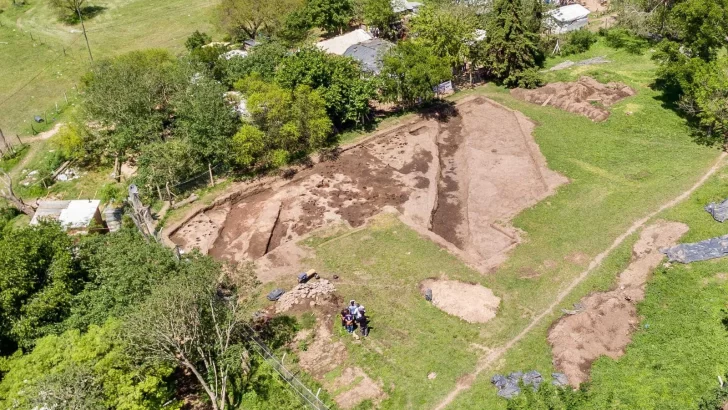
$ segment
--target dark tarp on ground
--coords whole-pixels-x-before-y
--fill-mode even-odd
[[[714,238],[695,243],[681,244],[663,251],[668,257],[671,262],[689,263],[723,257],[728,254],[728,235]]]
[[[286,292],[282,289],[278,288],[272,291],[267,295],[267,299],[271,301],[276,301]]]
[[[728,199],[718,203],[711,203],[705,206],[705,210],[711,214],[715,220],[721,223],[728,219]]]
[[[519,384],[522,380],[524,386],[530,386],[533,390],[537,390],[543,381],[543,377],[539,372],[534,370],[526,373],[518,372],[511,373],[507,376],[501,375],[494,375],[491,380],[491,382],[498,390],[498,395],[504,398],[509,399],[514,397],[519,394],[521,390]],[[566,376],[560,373],[552,373],[553,380],[552,383],[557,386],[562,386],[566,384]]]

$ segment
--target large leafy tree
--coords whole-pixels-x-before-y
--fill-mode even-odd
[[[330,33],[341,33],[346,28],[353,17],[353,8],[350,0],[308,0],[305,7],[306,13],[313,25],[322,29]]]
[[[469,52],[470,45],[474,42],[475,32],[477,21],[475,14],[467,6],[451,5],[444,6],[429,5],[423,8],[411,21],[410,30],[415,41],[420,42],[435,52],[437,56],[445,59],[454,66],[460,66],[464,64]]]
[[[199,263],[206,263],[204,258],[192,258],[181,262],[176,259],[172,250],[158,243],[149,243],[133,228],[125,228],[111,235],[93,235],[83,239],[78,247],[77,253],[82,268],[88,275],[84,288],[74,298],[70,316],[64,326],[84,330],[91,324],[101,325],[110,317],[120,317],[148,296],[154,286],[179,272]]]
[[[285,88],[294,89],[301,85],[310,87],[318,91],[324,100],[328,114],[336,126],[341,126],[346,124],[367,122],[370,110],[369,101],[375,94],[375,88],[370,79],[364,77],[358,63],[350,58],[328,54],[316,48],[304,48],[297,53],[284,58],[276,72],[275,81]]]
[[[35,338],[57,331],[60,323],[69,315],[73,296],[81,290],[85,276],[79,268],[77,260],[74,256],[71,240],[59,225],[43,223],[39,225],[12,231],[0,240],[0,338],[3,353],[8,353],[18,345],[25,347],[32,346]]]
[[[115,157],[117,174],[121,163],[127,154],[134,154],[146,143],[162,140],[164,127],[171,115],[171,101],[173,96],[184,83],[177,74],[178,70],[176,59],[167,51],[159,50],[145,50],[132,52],[107,60],[99,62],[91,72],[83,78],[84,90],[83,107],[88,120],[92,123],[93,137],[86,145],[98,154]]]
[[[175,113],[175,119],[173,132],[176,138],[185,138],[192,149],[192,155],[205,162],[223,162],[229,151],[230,138],[237,130],[240,124],[237,114],[230,104],[224,100],[223,95],[227,90],[223,85],[207,77],[202,77],[188,83],[186,87],[175,95],[172,101],[172,105]]]
[[[233,138],[233,154],[239,166],[248,167],[256,165],[269,166],[281,166],[296,157],[323,146],[331,132],[332,124],[326,112],[324,100],[318,92],[305,85],[299,85],[292,91],[273,84],[267,83],[256,76],[237,82],[236,87],[247,96],[247,106],[252,118],[252,123],[245,124]]]
[[[487,36],[485,42],[485,65],[490,68],[491,74],[508,86],[513,86],[519,83],[521,74],[540,65],[541,55],[538,45],[538,32],[533,32],[523,15],[523,9],[519,0],[495,0],[487,27]]]
[[[398,22],[399,18],[393,9],[391,0],[363,0],[363,19],[365,24],[378,30],[380,35],[384,37],[391,38],[395,35],[394,25]]]
[[[73,329],[59,335],[52,335],[39,339],[34,349],[25,355],[15,354],[3,363],[4,376],[0,384],[0,407],[9,409],[14,408],[102,409],[133,410],[176,409],[180,404],[173,402],[174,392],[169,383],[174,367],[156,362],[138,363],[127,353],[129,348],[121,337],[121,322],[111,320],[100,326],[92,325],[85,334]]]
[[[226,61],[225,66],[225,77],[228,84],[232,85],[237,81],[256,73],[262,78],[269,81],[275,76],[276,70],[281,61],[288,55],[288,51],[284,45],[279,42],[273,41],[254,46],[246,57],[234,57]]]
[[[242,342],[241,334],[243,330],[240,316],[254,284],[252,270],[238,271],[232,274],[237,280],[237,287],[227,286],[217,281],[221,270],[212,270],[205,269],[175,276],[156,288],[138,309],[127,317],[126,335],[132,347],[142,359],[153,362],[161,362],[182,367],[193,374],[208,397],[213,410],[222,410],[238,405],[244,391],[244,385],[239,381],[249,372],[249,356]]]
[[[435,96],[433,88],[444,81],[449,80],[453,75],[448,61],[440,58],[428,47],[411,41],[405,41],[398,44],[387,52],[383,59],[383,66],[380,78],[382,79],[381,98],[385,101],[402,103],[408,106],[413,106],[419,102],[432,100]]]
[[[218,7],[217,11],[219,24],[228,34],[237,39],[256,39],[261,31],[266,31],[271,33],[280,27],[284,17],[293,10],[301,6],[301,0],[268,0],[264,1],[256,0],[223,0]]]

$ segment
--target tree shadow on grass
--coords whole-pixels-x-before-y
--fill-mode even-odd
[[[428,120],[433,119],[439,122],[448,123],[450,119],[459,115],[459,112],[455,102],[441,99],[436,99],[421,107],[418,113],[424,119]]]
[[[694,143],[704,146],[711,147],[717,146],[722,142],[722,138],[708,132],[700,125],[699,120],[696,116],[691,115],[681,108],[680,104],[682,93],[679,88],[659,80],[650,85],[651,90],[660,92],[654,99],[660,102],[663,108],[672,111],[685,121],[690,130],[690,136]]]
[[[107,9],[105,6],[88,5],[81,8],[81,16],[83,17],[84,21],[89,20],[97,16]],[[69,25],[76,25],[80,23],[80,19],[78,13],[72,12],[74,13],[69,13],[65,16],[61,18],[62,22]]]

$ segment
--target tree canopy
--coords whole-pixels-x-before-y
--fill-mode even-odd
[[[383,58],[381,98],[386,101],[400,102],[410,107],[419,102],[432,100],[435,96],[433,88],[444,81],[449,80],[452,76],[450,65],[447,61],[437,57],[431,49],[423,45],[409,41],[404,41],[389,50]]]
[[[463,5],[450,5],[444,6],[428,5],[421,9],[417,15],[410,21],[410,31],[415,41],[420,42],[428,47],[439,57],[445,59],[454,66],[460,66],[464,64],[469,53],[469,47],[474,42],[477,23],[476,15],[470,9]]]

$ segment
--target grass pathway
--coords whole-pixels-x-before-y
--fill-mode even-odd
[[[29,147],[22,160],[11,169],[9,174],[14,180],[20,173],[35,157],[39,149],[43,146],[42,142],[54,136],[63,124],[58,122],[52,129],[41,133],[34,137],[25,139],[24,143],[28,143]]]
[[[452,403],[457,396],[464,391],[469,389],[480,373],[487,369],[524,338],[547,316],[552,314],[555,308],[564,301],[566,297],[596,269],[608,255],[620,246],[625,240],[644,226],[652,218],[686,199],[707,181],[722,165],[728,153],[723,152],[711,168],[691,187],[646,216],[634,222],[626,231],[616,238],[609,248],[594,257],[586,269],[567,286],[546,309],[539,314],[519,333],[499,348],[495,349],[479,359],[478,364],[474,372],[460,379],[454,389],[436,406],[434,410],[442,410]]]

